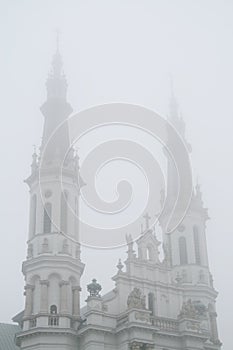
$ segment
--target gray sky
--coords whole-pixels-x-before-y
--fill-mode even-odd
[[[187,137],[193,148],[192,156],[194,172],[202,185],[203,197],[211,218],[207,226],[207,231],[210,265],[219,294],[217,306],[220,335],[225,350],[231,350],[231,337],[233,284],[230,271],[233,260],[232,248],[233,242],[231,221],[232,217],[233,179],[232,153],[233,147],[232,129],[233,123],[232,85],[233,77],[233,51],[232,47],[233,25],[233,2],[224,0],[219,1],[209,0],[97,0],[74,1],[44,0],[0,0],[0,40],[1,44],[0,67],[1,110],[0,149],[2,167],[0,175],[1,200],[0,271],[1,286],[0,291],[0,322],[8,322],[23,306],[23,280],[21,272],[21,262],[25,258],[28,221],[28,190],[23,181],[29,174],[33,144],[40,144],[43,121],[39,108],[45,99],[45,84],[55,46],[55,31],[58,27],[62,33],[61,47],[66,75],[69,85],[68,98],[75,111],[106,102],[126,102],[138,104],[155,110],[164,115],[168,113],[169,93],[169,73],[173,75],[175,90],[187,127]],[[83,261],[87,262],[83,284],[83,291],[93,275],[103,284],[105,292],[113,286],[109,278],[115,273],[116,259],[122,255],[121,251],[95,251],[83,248]]]

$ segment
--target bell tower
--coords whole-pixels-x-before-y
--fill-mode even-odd
[[[79,160],[77,154],[70,143],[68,124],[67,119],[71,113],[72,109],[66,98],[67,86],[66,79],[62,70],[62,61],[58,47],[52,62],[52,69],[47,80],[47,98],[41,109],[44,119],[43,135],[39,155],[34,150],[30,176],[24,181],[29,185],[30,201],[30,215],[27,257],[23,263],[22,270],[25,277],[25,305],[22,332],[16,336],[16,344],[22,349],[55,349],[60,350],[77,348],[76,331],[80,322],[80,279],[84,269],[84,265],[80,258],[79,229],[79,203],[80,189],[84,185],[79,170]]]
[[[207,210],[203,205],[201,189],[198,183],[193,190],[189,205],[182,221],[176,229],[170,233],[164,233],[164,240],[170,264],[176,271],[178,278],[182,278],[184,281],[196,283],[205,281],[206,285],[210,283],[208,267],[209,267],[205,232],[206,222],[209,219]],[[191,145],[186,141],[185,134],[185,124],[179,112],[178,105],[172,88],[172,94],[170,104],[170,112],[169,121],[180,135],[183,141],[186,146],[187,152],[191,153]],[[166,199],[168,209],[170,204],[174,202],[177,189],[176,183],[177,179],[176,169],[174,164],[168,157],[167,164],[167,195]],[[169,134],[168,135],[168,143],[171,148],[176,146]],[[164,223],[161,223],[164,232],[165,230]]]
[[[167,233],[165,221],[160,223],[163,232],[163,236],[165,259],[167,264],[171,270],[171,279],[173,284],[182,291],[183,299],[186,303],[189,299],[195,302],[201,301],[206,307],[210,325],[211,340],[215,344],[219,346],[220,342],[218,337],[217,324],[217,315],[215,309],[215,301],[218,294],[214,288],[212,276],[209,267],[206,237],[206,223],[209,218],[207,208],[204,207],[200,185],[197,183],[192,192],[189,205],[181,223],[171,232]],[[185,124],[179,112],[178,106],[172,89],[169,121],[180,135],[187,149],[187,152],[191,153],[191,147],[187,142],[185,136]],[[166,207],[169,208],[170,203],[174,203],[174,199],[176,195],[177,183],[176,169],[172,161],[167,156],[167,186]],[[170,147],[176,147],[171,137],[168,132],[167,140]]]

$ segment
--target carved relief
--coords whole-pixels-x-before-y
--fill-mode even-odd
[[[136,312],[135,315],[135,319],[138,320],[142,321],[143,322],[150,322],[150,315],[144,312]]]
[[[154,345],[146,343],[138,342],[133,342],[129,345],[129,349],[132,350],[150,350],[154,349]]]
[[[179,315],[180,318],[187,318],[196,319],[197,317],[197,312],[191,299],[187,300],[189,301],[183,303],[181,311]]]
[[[134,288],[132,292],[130,293],[128,297],[127,304],[128,308],[146,309],[145,297],[144,295],[143,297],[141,290],[138,288]]]
[[[181,311],[179,315],[179,318],[183,318],[198,319],[196,318],[206,317],[206,313],[207,309],[204,304],[203,304],[199,301],[192,301],[190,298],[188,301],[183,303]]]

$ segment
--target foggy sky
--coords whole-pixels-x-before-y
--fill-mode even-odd
[[[233,148],[233,105],[232,101],[233,61],[232,39],[233,35],[233,1],[193,0],[97,0],[74,1],[44,0],[0,0],[0,36],[1,48],[0,63],[1,120],[0,139],[1,168],[0,177],[1,198],[0,273],[0,322],[10,322],[11,317],[23,309],[23,280],[20,263],[25,259],[29,212],[28,207],[29,199],[27,186],[22,182],[29,174],[33,144],[40,145],[42,133],[43,119],[39,109],[46,97],[45,83],[55,48],[55,28],[61,29],[61,48],[68,85],[68,100],[75,111],[106,102],[126,102],[138,104],[152,109],[166,116],[168,112],[170,90],[169,75],[173,76],[175,91],[187,128],[187,139],[192,145],[192,162],[194,178],[198,177],[202,187],[204,202],[209,209],[210,220],[207,225],[207,233],[210,268],[213,274],[215,287],[219,292],[217,306],[219,330],[224,350],[231,350],[231,329],[233,309],[232,304],[233,286],[231,269],[233,260],[232,216],[233,180],[232,152]],[[116,273],[115,266],[119,257],[124,257],[124,250],[102,252],[82,248],[82,260],[87,264],[82,280],[83,294],[87,293],[85,285],[95,276],[103,286],[104,292],[113,286],[110,277]]]

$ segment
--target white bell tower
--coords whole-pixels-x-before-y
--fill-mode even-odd
[[[65,77],[62,71],[62,62],[58,48],[53,60],[52,69],[47,81],[47,100],[40,109],[45,118],[42,142],[39,156],[34,152],[30,175],[26,180],[30,190],[30,217],[27,258],[23,263],[22,269],[25,277],[25,306],[22,332],[16,336],[16,344],[22,349],[55,349],[59,350],[70,349],[77,349],[77,340],[76,331],[80,322],[80,279],[84,269],[84,265],[80,259],[79,228],[79,203],[80,189],[84,184],[79,173],[78,155],[70,145],[68,126],[66,120],[73,110],[66,100],[66,94],[67,86]]]
[[[167,264],[171,270],[171,275],[172,283],[182,291],[183,299],[186,303],[189,299],[197,302],[201,299],[204,304],[208,306],[208,316],[211,327],[211,339],[215,344],[219,346],[220,342],[218,338],[215,304],[217,293],[213,286],[213,281],[209,267],[206,237],[206,223],[209,218],[207,209],[203,205],[201,189],[199,183],[193,189],[189,206],[182,221],[176,229],[170,233],[166,233],[165,222],[160,222],[163,233],[163,237],[165,257]],[[185,125],[183,120],[179,113],[177,103],[173,91],[170,106],[170,116],[169,120],[183,139],[183,141],[186,145],[188,152],[191,152],[191,148],[185,138]],[[166,208],[169,208],[169,202],[174,203],[174,199],[176,195],[176,180],[177,176],[175,166],[168,156],[167,165],[167,185]],[[176,147],[171,137],[168,132],[168,142],[172,147]]]

